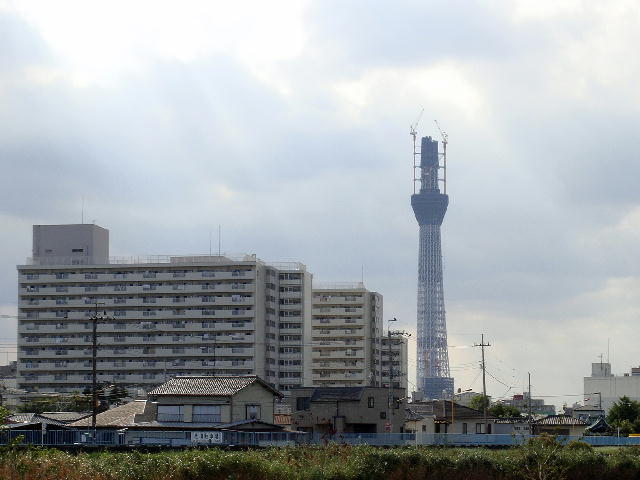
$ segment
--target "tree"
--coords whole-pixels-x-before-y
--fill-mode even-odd
[[[621,433],[636,433],[640,432],[640,402],[635,401],[626,396],[622,396],[618,401],[613,403],[607,416],[607,421],[612,427],[619,428]]]
[[[469,407],[476,410],[483,411],[485,407],[489,407],[490,402],[488,397],[483,395],[475,395],[471,400],[469,404]]]
[[[113,385],[110,390],[108,396],[108,400],[110,404],[117,404],[123,399],[129,396],[128,392],[125,387],[120,387],[117,385]]]
[[[503,403],[497,403],[488,408],[488,413],[495,417],[506,418],[521,417],[522,415],[520,411],[516,407],[508,405],[504,405]]]

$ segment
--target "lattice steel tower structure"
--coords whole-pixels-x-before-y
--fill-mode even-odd
[[[414,193],[411,197],[411,203],[419,228],[418,284],[417,309],[417,389],[428,398],[436,399],[453,395],[454,381],[450,378],[444,297],[441,240],[441,227],[448,205],[448,196],[446,192],[446,156],[447,136],[442,131],[443,141],[443,153],[438,152],[438,142],[430,137],[422,137],[420,151],[416,151],[416,130],[411,128],[414,146]],[[416,194],[416,187],[419,183],[420,189]],[[418,156],[420,161],[418,166],[416,163]],[[442,183],[443,192],[439,189]]]

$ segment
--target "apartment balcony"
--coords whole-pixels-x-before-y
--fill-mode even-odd
[[[357,374],[347,374],[335,372],[336,373],[332,372],[329,375],[325,374],[312,373],[312,379],[315,381],[319,380],[324,381],[350,381],[361,382],[364,384],[365,380],[365,376],[363,373]]]
[[[363,308],[359,307],[329,307],[331,306],[318,307],[314,305],[312,309],[312,316],[330,316],[335,315],[346,316],[350,316],[354,317],[363,315]]]
[[[345,349],[335,350],[335,346],[333,350],[322,350],[319,352],[313,352],[311,356],[315,359],[330,359],[339,358],[345,360],[356,360],[365,358],[364,350],[349,350]]]

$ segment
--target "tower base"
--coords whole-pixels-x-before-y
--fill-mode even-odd
[[[428,399],[435,399],[452,398],[454,391],[454,379],[449,377],[426,377],[422,379],[422,384],[418,388],[424,393],[424,397]]]

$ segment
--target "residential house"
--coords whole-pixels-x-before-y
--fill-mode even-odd
[[[292,407],[292,429],[297,430],[328,435],[344,433],[400,433],[404,430],[406,401],[404,388],[391,389],[376,387],[309,387],[292,390],[288,400]]]
[[[584,420],[567,415],[549,415],[549,416],[536,420],[532,423],[533,429],[533,434],[538,435],[544,433],[555,435],[578,436],[582,436],[589,424]]]

